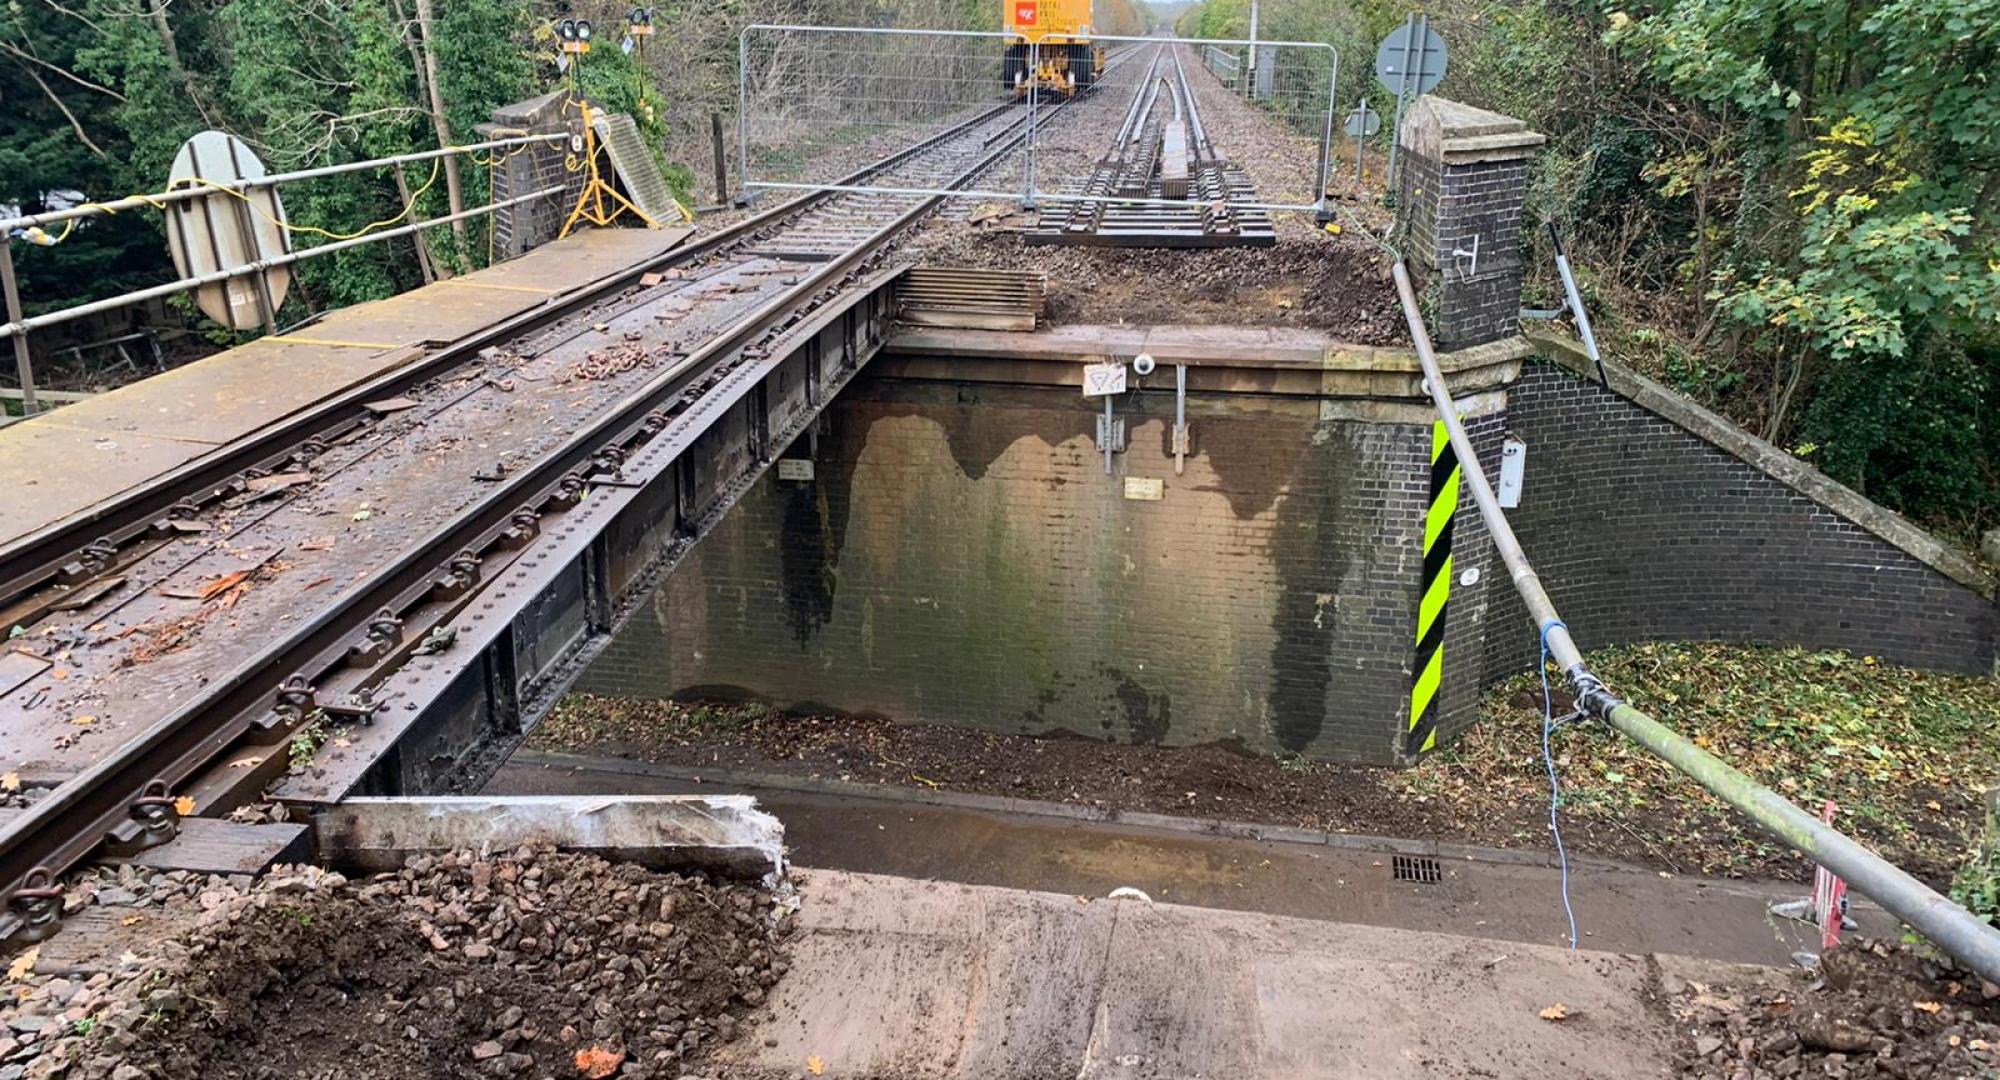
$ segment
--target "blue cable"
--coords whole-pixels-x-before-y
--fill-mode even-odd
[[[1548,676],[1549,650],[1547,636],[1550,630],[1559,626],[1567,629],[1567,624],[1558,619],[1545,623],[1540,630],[1540,660],[1538,667],[1543,692],[1544,710],[1544,723],[1542,735],[1542,751],[1550,785],[1550,800],[1549,819],[1559,859],[1562,900],[1568,922],[1569,948],[1576,951],[1578,938],[1576,919],[1570,898],[1567,856],[1558,820],[1560,789],[1558,776],[1551,749],[1551,736],[1557,724],[1553,716],[1550,682]]]

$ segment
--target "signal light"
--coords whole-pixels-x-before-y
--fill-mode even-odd
[[[654,12],[652,8],[646,7],[634,7],[628,15],[628,26],[627,31],[629,35],[636,38],[654,35]]]

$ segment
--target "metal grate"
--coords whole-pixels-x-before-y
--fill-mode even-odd
[[[632,117],[625,114],[600,115],[593,120],[598,137],[603,143],[619,178],[632,201],[656,221],[664,225],[677,220],[679,215],[661,169],[647,149]]]
[[[1435,884],[1440,882],[1442,878],[1441,866],[1437,860],[1429,857],[1405,855],[1393,855],[1392,860],[1392,877],[1394,881],[1422,884]]]

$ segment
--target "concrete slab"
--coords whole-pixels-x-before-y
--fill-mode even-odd
[[[785,822],[789,856],[799,866],[1101,896],[1120,886],[1138,887],[1157,900],[1195,906],[1551,946],[1563,945],[1565,930],[1557,868],[1550,849],[1503,850],[1107,811],[1097,808],[958,793],[792,778],[790,788],[709,771],[693,773],[640,763],[522,753],[492,779],[488,793],[745,793]],[[1817,931],[1767,914],[1770,903],[1800,898],[1805,886],[1668,874],[1604,860],[1574,859],[1571,866],[1572,897],[1585,947],[1614,952],[1693,956],[1733,963],[1785,965],[1794,951],[1816,948]],[[1418,854],[1439,862],[1439,881],[1422,884],[1393,880],[1395,854]],[[1857,897],[1854,914],[1868,935],[1894,937],[1899,923],[1873,904]]]
[[[1548,1076],[1626,1078],[1670,1075],[1673,1029],[1655,1005],[1660,969],[1650,957],[1583,952],[1125,900],[1096,899],[815,870],[804,877],[791,971],[777,987],[767,1013],[726,1052],[726,1075],[915,1078],[1274,1078],[1473,1077],[1540,1080]],[[1677,978],[1740,976],[1733,966],[1678,961]],[[1539,1012],[1560,1002],[1569,1016],[1559,1023],[1539,1019]]]
[[[587,230],[503,264],[378,302],[342,309],[295,333],[265,338],[0,429],[0,474],[13,482],[0,487],[0,541],[23,535],[121,493],[200,455],[395,368],[422,359],[425,342],[450,342],[565,293],[658,257],[693,235],[689,229]]]
[[[412,855],[460,848],[503,849],[529,844],[551,844],[564,851],[582,851],[662,869],[692,869],[752,880],[783,871],[783,827],[748,796],[474,796],[414,798],[355,798],[333,805],[314,817],[320,857],[337,866],[368,871],[394,870]]]

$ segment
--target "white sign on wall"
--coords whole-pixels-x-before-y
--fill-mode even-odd
[[[1087,397],[1103,396],[1123,393],[1126,389],[1126,366],[1119,362],[1110,362],[1084,365],[1083,395]]]

